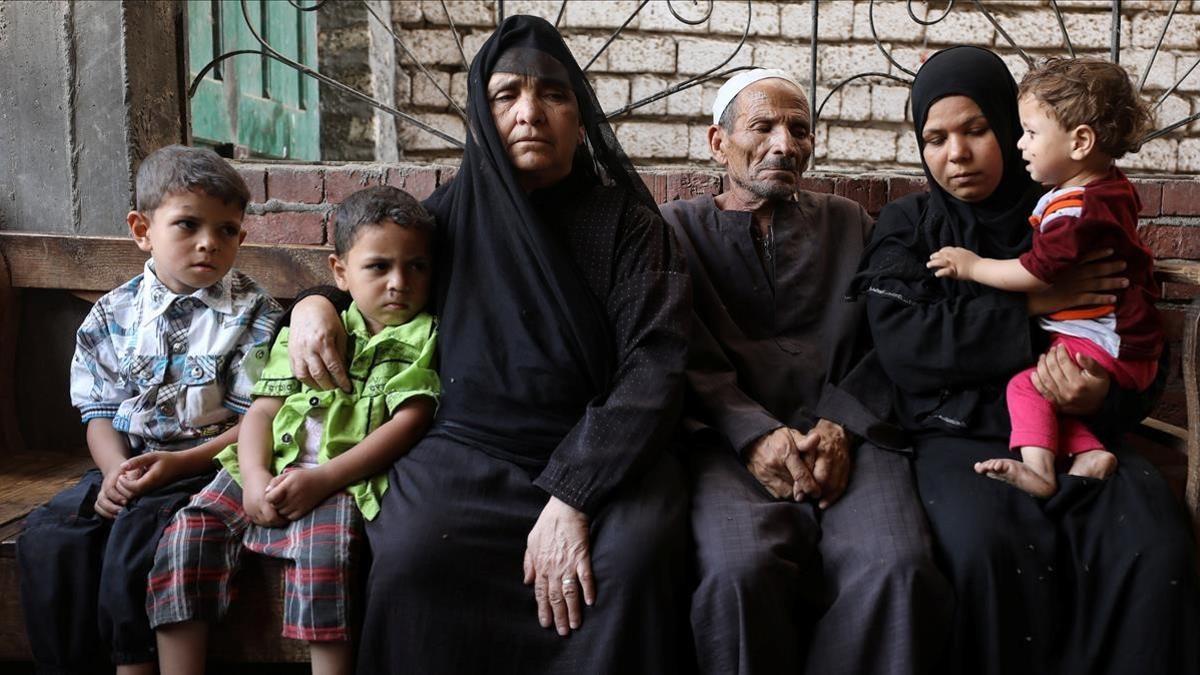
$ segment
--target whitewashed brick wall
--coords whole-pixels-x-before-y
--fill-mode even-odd
[[[601,104],[610,112],[720,64],[734,49],[748,20],[745,1],[717,0],[706,17],[707,3],[675,0],[672,6],[681,16],[701,22],[690,26],[675,19],[664,0],[650,1],[588,71]],[[820,168],[915,168],[918,162],[911,130],[907,87],[891,79],[851,82],[825,101],[817,130]],[[684,91],[611,120],[627,152],[640,164],[696,164],[710,161],[704,137],[718,80]],[[1027,66],[973,3],[959,1],[943,21],[925,27],[911,19],[904,0],[877,0],[874,11],[875,32],[900,64],[914,72],[926,56],[953,43],[991,47],[1001,54],[1018,79]],[[868,0],[820,0],[817,103],[843,78],[867,71],[910,77],[885,59],[871,36]],[[810,65],[811,3],[753,0],[749,37],[727,66],[752,65],[786,69],[808,86]],[[433,73],[440,86],[464,106],[465,68],[439,1],[393,1],[392,18],[396,33]],[[1146,80],[1145,94],[1154,101],[1200,59],[1200,0],[1181,1]],[[1012,39],[1034,58],[1068,53],[1048,0],[983,0],[986,7]],[[637,1],[568,0],[559,28],[582,65],[590,60],[606,39],[639,6]],[[1169,0],[1125,0],[1122,4],[1121,61],[1137,80],[1155,44],[1171,5]],[[425,76],[399,52],[395,105],[461,138],[463,125]],[[1200,173],[1200,121],[1149,144],[1122,164],[1137,171]],[[1058,0],[1076,52],[1108,57],[1112,4],[1107,0]],[[462,38],[467,59],[471,58],[496,24],[498,5],[491,0],[447,0],[446,5]],[[1200,67],[1196,67],[1158,109],[1160,127],[1200,112]],[[403,157],[453,160],[457,153],[442,141],[401,123],[397,129]],[[560,0],[508,0],[504,12],[536,14],[554,21],[560,11]],[[927,21],[943,14],[945,0],[911,3],[914,14]],[[322,49],[350,42],[343,33],[354,28],[344,25],[322,32]],[[340,124],[338,130],[371,135],[369,119],[358,125]],[[339,159],[337,143],[327,138],[326,159]],[[337,119],[337,111],[323,111],[324,116]]]

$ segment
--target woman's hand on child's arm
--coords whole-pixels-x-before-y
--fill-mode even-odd
[[[1114,304],[1117,297],[1110,292],[1129,286],[1128,278],[1117,276],[1125,270],[1127,264],[1122,260],[1105,260],[1113,255],[1113,249],[1102,249],[1086,255],[1079,264],[1061,274],[1048,289],[1028,294],[1027,299],[1028,311],[1031,316],[1040,316],[1075,307]]]
[[[347,335],[341,320],[332,303],[326,297],[315,295],[304,298],[293,307],[289,331],[288,354],[293,374],[298,380],[311,387],[323,390],[329,390],[339,387],[348,393],[353,391],[345,363]]]
[[[1082,354],[1075,355],[1077,362],[1073,360],[1065,347],[1058,345],[1039,357],[1036,370],[1031,376],[1032,383],[1042,396],[1064,414],[1075,416],[1087,416],[1096,413],[1102,406],[1110,385],[1110,375],[1091,358]]]
[[[118,480],[121,474],[120,466],[131,453],[126,436],[112,427],[112,420],[107,418],[93,418],[88,422],[86,434],[89,451],[94,461],[104,476],[94,507],[97,514],[110,519],[115,518],[133,496],[127,490],[120,486]]]

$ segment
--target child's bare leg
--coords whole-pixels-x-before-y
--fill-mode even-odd
[[[988,477],[1006,482],[1036,497],[1047,498],[1053,495],[1057,489],[1054,468],[1054,453],[1048,449],[1031,446],[1021,447],[1022,461],[1011,459],[993,459],[975,463],[975,471]]]
[[[156,632],[160,670],[163,675],[204,675],[208,632],[208,623],[201,621],[186,621],[157,627]]]
[[[1114,454],[1102,449],[1098,449],[1077,454],[1074,456],[1069,473],[1071,475],[1101,479],[1108,478],[1115,470],[1118,463]]]
[[[348,641],[336,641],[334,642],[309,642],[310,650],[311,666],[313,675],[349,675],[352,670],[352,643]]]
[[[147,662],[145,663],[117,665],[116,670],[117,675],[154,675],[155,671],[155,662]]]

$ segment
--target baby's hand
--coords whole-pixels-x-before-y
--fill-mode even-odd
[[[293,469],[273,478],[266,488],[265,499],[285,518],[294,521],[304,516],[340,488],[340,486],[330,486],[324,478],[324,473],[318,468]]]
[[[978,255],[967,249],[959,247],[945,247],[932,254],[926,268],[934,269],[936,278],[947,277],[960,280],[971,280],[974,266],[980,259]]]

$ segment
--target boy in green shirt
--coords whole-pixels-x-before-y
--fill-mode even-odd
[[[366,188],[348,197],[335,211],[335,254],[329,257],[335,282],[355,300],[341,317],[350,339],[350,375],[355,391],[309,389],[292,376],[287,356],[288,328],[280,330],[235,443],[217,457],[224,470],[179,513],[164,534],[150,578],[148,613],[157,634],[162,673],[204,672],[208,622],[223,616],[230,602],[229,583],[244,549],[293,561],[286,575],[283,636],[310,642],[313,673],[349,672],[352,664],[349,605],[355,540],[362,536],[362,518],[374,519],[388,482],[384,471],[420,439],[432,419],[441,384],[432,366],[436,337],[434,319],[424,311],[430,283],[433,220],[411,196],[393,187]]]

